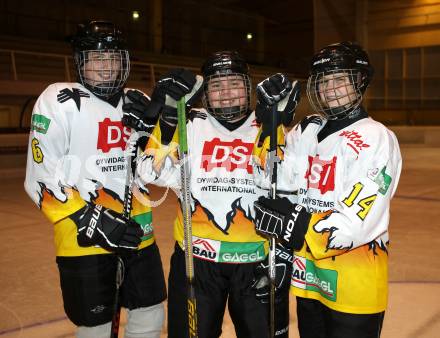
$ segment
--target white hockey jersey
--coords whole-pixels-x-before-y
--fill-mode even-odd
[[[57,256],[78,256],[94,254],[108,253],[108,251],[99,247],[79,247],[76,239],[77,227],[68,216],[83,207],[87,200],[122,213],[126,179],[126,155],[124,151],[131,131],[122,125],[122,98],[116,107],[96,97],[87,89],[78,83],[56,83],[51,85],[40,95],[33,109],[28,151],[25,187],[27,193],[54,225]],[[151,211],[148,205],[148,192],[143,189],[135,189],[132,208],[132,218],[143,226],[144,236],[140,248],[150,245],[154,241],[151,223]]]
[[[255,186],[252,174],[251,157],[254,141],[259,129],[255,121],[255,116],[253,112],[240,127],[232,131],[228,130],[204,110],[192,110],[190,119],[187,124],[187,137],[190,160],[192,207],[193,248],[195,257],[215,262],[238,263],[258,262],[264,259],[267,252],[267,242],[256,233],[252,220],[253,203],[264,192]],[[153,183],[158,185],[176,188],[179,197],[180,181],[180,167],[177,154],[177,130],[169,147],[161,145],[160,127],[156,127],[148,142],[143,161],[138,164],[138,173],[144,183]],[[183,222],[181,209],[179,206],[174,224],[174,237],[183,249]]]
[[[377,313],[385,310],[387,302],[388,230],[390,201],[397,187],[401,170],[401,156],[397,140],[394,134],[381,124],[369,118],[364,118],[328,136],[318,143],[317,135],[324,125],[310,123],[303,129],[300,123],[287,134],[284,157],[279,166],[278,189],[297,193],[296,202],[304,206],[313,214],[305,238],[305,244],[299,252],[295,252],[292,286],[294,294],[301,297],[317,299],[334,310],[352,313]],[[257,183],[267,187],[268,180],[261,167],[255,169]],[[258,156],[262,154],[261,149],[257,149],[253,152]],[[262,162],[257,157],[256,163]]]

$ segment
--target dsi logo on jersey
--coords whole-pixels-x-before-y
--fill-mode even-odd
[[[326,269],[317,268],[312,261],[300,256],[295,256],[293,263],[293,271],[291,281],[291,286],[301,289],[318,292],[320,294],[325,298],[332,301],[336,301],[337,295],[337,282],[338,276],[337,271]]]
[[[129,128],[123,126],[121,121],[112,121],[108,118],[106,118],[101,122],[99,122],[99,131],[98,135],[97,148],[102,150],[103,153],[107,153],[114,148],[120,148],[125,151],[127,141],[128,141],[130,134]]]
[[[319,189],[322,195],[329,191],[334,191],[335,187],[335,178],[336,160],[336,156],[330,161],[321,160],[317,154],[315,157],[310,156],[308,157],[309,163],[309,168],[306,173],[305,176],[308,182],[308,188],[312,188]]]
[[[252,168],[250,161],[253,145],[252,143],[246,143],[239,139],[236,139],[231,142],[226,142],[222,141],[218,138],[215,138],[210,141],[205,142],[203,148],[202,155],[201,168],[208,172],[217,167],[222,167],[231,172],[237,169],[245,169],[250,175],[252,172]]]

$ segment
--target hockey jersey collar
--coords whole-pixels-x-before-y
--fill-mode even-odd
[[[368,117],[368,114],[362,106],[358,107],[359,113],[355,114],[352,114],[353,118],[348,118],[337,120],[328,120],[323,127],[319,132],[317,136],[318,138],[318,143],[322,141],[327,137],[332,134],[347,127],[352,124],[360,120]]]

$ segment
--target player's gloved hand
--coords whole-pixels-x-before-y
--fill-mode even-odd
[[[301,249],[304,242],[304,238],[307,231],[311,216],[302,205],[291,203],[286,197],[282,198],[270,199],[262,196],[254,203],[255,213],[255,224],[256,230],[268,236],[274,237],[279,240],[288,247],[297,250]]]
[[[132,220],[127,220],[120,214],[99,204],[89,204],[69,217],[76,223],[78,230],[77,237],[78,245],[84,247],[98,245],[110,251],[117,251],[121,249],[132,250],[136,250],[141,242],[141,238],[143,235],[143,231],[138,223]]]
[[[284,297],[288,297],[288,291],[290,287],[290,284],[293,267],[293,250],[283,246],[277,242],[276,248],[275,267],[275,302],[279,302]],[[252,284],[252,288],[255,292],[256,298],[263,303],[268,303],[270,300],[270,284],[269,269],[268,256],[266,259],[257,265],[254,271],[254,278]]]
[[[160,106],[161,109],[165,106],[177,108],[177,101],[185,96],[186,105],[191,107],[198,99],[201,93],[203,79],[201,76],[195,75],[189,70],[181,68],[177,68],[171,70],[160,78],[156,84],[151,97],[153,105]]]
[[[149,98],[139,91],[135,90],[128,90],[125,96],[126,102],[122,105],[123,113],[122,122],[124,126],[131,128],[137,131],[149,131],[153,128],[157,121],[159,113],[159,111],[154,111],[151,107],[151,102]]]
[[[259,141],[260,146],[265,138],[270,135],[272,128],[272,107],[276,104],[278,113],[277,126],[281,124],[288,126],[292,121],[294,117],[294,112],[300,100],[300,85],[298,81],[290,82],[284,74],[277,73],[259,83],[256,90],[257,94],[256,116],[258,122],[262,124],[262,132]]]
[[[162,77],[157,83],[152,95],[153,104],[160,105],[162,112],[160,118],[160,125],[162,137],[161,142],[166,145],[170,142],[172,138],[177,125],[177,101],[184,97],[187,110],[189,110],[200,97],[202,90],[203,78],[198,75],[194,75],[191,71],[180,68],[173,69]]]

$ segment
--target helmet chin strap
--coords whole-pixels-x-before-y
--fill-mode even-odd
[[[361,102],[362,101],[359,101],[354,104],[352,103],[347,104],[349,105],[332,108],[329,108],[325,109],[325,114],[328,120],[342,120],[347,118],[350,119],[357,117],[360,111],[359,107]]]
[[[247,112],[244,112],[242,107],[240,106],[232,106],[234,107],[215,108],[211,108],[210,111],[211,115],[218,120],[229,122],[234,122],[239,120],[247,115]]]
[[[232,131],[238,128],[243,125],[251,113],[251,112],[249,109],[246,114],[242,115],[241,116],[231,120],[222,120],[216,119],[221,125],[230,131]]]

